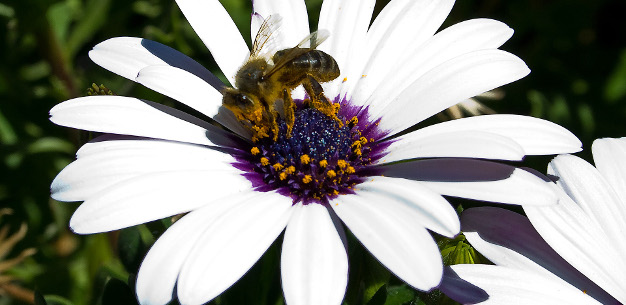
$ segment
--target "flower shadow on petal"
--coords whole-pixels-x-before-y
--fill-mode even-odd
[[[201,65],[192,59],[184,55],[178,51],[160,43],[142,38],[141,45],[148,51],[171,66],[179,68],[196,75],[218,90],[220,90],[226,86],[214,75]]]
[[[211,142],[224,147],[240,147],[246,142],[233,134],[217,127],[198,118],[176,109],[156,103],[143,100],[143,102],[159,111],[163,112],[181,120],[188,122],[206,129],[206,136]]]
[[[515,169],[515,167],[499,163],[473,159],[451,158],[433,159],[405,162],[382,166],[384,169],[385,176],[402,178],[421,181],[454,182],[498,181],[510,177]]]
[[[485,301],[490,298],[486,291],[460,278],[454,270],[449,267],[445,267],[442,282],[438,288],[449,297],[463,304],[475,304]]]
[[[612,300],[612,297],[567,262],[545,242],[526,217],[511,211],[499,208],[489,207],[466,209],[461,216],[461,228],[463,232],[478,232],[481,238],[490,243],[508,248],[520,254],[564,280],[598,300]],[[485,221],[491,219],[498,221]]]

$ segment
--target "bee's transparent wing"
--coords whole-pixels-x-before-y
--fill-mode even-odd
[[[311,33],[293,48],[289,49],[280,59],[281,60],[274,62],[274,66],[263,76],[268,77],[273,74],[281,68],[287,63],[296,57],[310,50],[314,49],[327,39],[329,36],[329,31],[325,30],[318,30],[318,31]]]
[[[280,26],[282,19],[282,17],[278,15],[270,15],[262,21],[253,42],[252,49],[250,53],[250,58],[253,58],[276,52],[276,48],[280,42],[280,36],[277,30]],[[254,22],[262,18],[260,15],[256,14],[252,16]]]
[[[300,48],[309,49],[309,50],[314,49],[322,43],[330,36],[330,32],[328,30],[322,29],[307,35],[301,42],[296,45],[296,48]]]

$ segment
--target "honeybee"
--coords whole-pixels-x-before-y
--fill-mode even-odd
[[[284,118],[287,128],[287,137],[289,137],[293,128],[295,117],[295,105],[290,91],[302,84],[309,97],[305,102],[306,107],[312,107],[342,124],[337,117],[338,106],[329,101],[325,96],[320,82],[326,82],[336,79],[340,74],[339,68],[333,57],[326,53],[315,48],[328,37],[328,31],[318,31],[309,35],[294,47],[278,51],[272,55],[262,55],[261,51],[270,38],[280,20],[278,16],[268,16],[261,25],[255,38],[249,58],[238,71],[235,77],[235,88],[226,88],[223,92],[223,106],[233,112],[237,119],[252,131],[252,141],[272,136],[275,141],[278,136],[276,102],[282,100]]]

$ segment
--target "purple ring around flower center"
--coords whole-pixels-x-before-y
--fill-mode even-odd
[[[386,149],[392,141],[379,141],[388,134],[378,128],[379,120],[371,121],[366,107],[352,106],[348,100],[336,98],[334,103],[340,103],[338,117],[343,123],[343,127],[334,120],[315,109],[306,107],[302,100],[296,100],[295,122],[290,138],[286,136],[286,124],[282,119],[278,118],[279,134],[275,142],[271,136],[261,139],[242,149],[245,153],[235,155],[237,162],[232,165],[244,171],[244,175],[252,184],[256,191],[264,192],[275,190],[279,193],[292,198],[294,202],[326,204],[332,199],[343,194],[352,194],[354,186],[365,181],[367,177],[379,174],[371,165],[384,156]]]

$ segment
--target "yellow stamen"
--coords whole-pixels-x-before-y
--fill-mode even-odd
[[[252,155],[256,155],[260,153],[260,151],[258,147],[253,147],[251,150]]]
[[[319,162],[320,167],[324,168],[328,165],[328,161],[327,160],[323,160]]]
[[[294,166],[290,166],[286,168],[285,171],[288,174],[293,174],[295,172],[295,168]]]
[[[336,172],[334,170],[330,170],[327,172],[327,176],[330,178],[334,178],[336,176]]]
[[[311,160],[309,156],[306,154],[305,154],[300,157],[300,159],[301,163],[307,165],[305,164],[309,164]]]
[[[338,165],[340,169],[345,169],[348,165],[348,163],[344,160],[338,160],[337,165]]]
[[[260,160],[262,165],[265,166],[267,166],[269,164],[269,160],[267,158],[263,157]]]
[[[307,184],[311,182],[312,180],[312,179],[311,175],[305,175],[304,178],[302,178],[303,183]]]
[[[273,168],[277,171],[281,170],[285,167],[282,164],[278,163],[277,163],[273,165]]]
[[[338,121],[338,118],[336,118],[336,115],[339,111],[341,105],[339,104],[341,103],[336,103],[332,104],[334,112],[335,117]],[[342,128],[343,124],[340,119],[339,122],[340,128],[341,126]]]
[[[347,77],[344,77],[343,82],[346,82],[347,81]]]
[[[285,180],[287,177],[287,173],[285,172],[281,172],[279,175],[280,180]]]
[[[350,174],[354,174],[355,172],[355,171],[354,167],[350,166],[346,169],[346,173]]]

